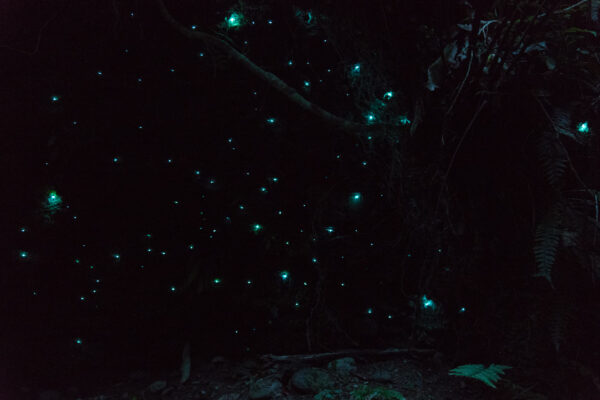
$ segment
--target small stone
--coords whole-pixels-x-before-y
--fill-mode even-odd
[[[257,399],[272,398],[280,396],[283,388],[283,386],[280,381],[271,377],[267,377],[265,378],[259,379],[250,386],[248,396],[251,399]]]
[[[227,393],[222,395],[217,399],[220,400],[238,400],[240,396],[240,394],[238,393]]]
[[[333,361],[328,364],[328,368],[342,374],[349,374],[356,371],[357,369],[355,361],[352,357],[344,357],[346,358],[341,358]]]
[[[148,389],[151,393],[157,393],[161,391],[166,388],[168,382],[160,380],[158,381],[156,381],[149,386]]]
[[[215,364],[225,363],[225,358],[221,356],[216,356],[210,361]]]

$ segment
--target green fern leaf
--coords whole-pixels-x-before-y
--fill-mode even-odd
[[[560,231],[552,226],[549,226],[545,224],[540,224],[537,229],[536,232],[534,251],[535,258],[538,270],[535,276],[546,278],[552,286],[552,278],[551,276],[552,268],[554,264],[560,238]]]
[[[493,364],[486,368],[483,364],[468,364],[460,366],[449,371],[449,375],[460,376],[476,379],[495,389],[496,387],[494,383],[501,379],[500,375],[504,374],[504,370],[512,368],[513,367]]]
[[[543,174],[545,179],[552,187],[556,187],[560,184],[561,180],[565,173],[568,162],[564,149],[561,145],[556,136],[549,132],[542,132],[537,145],[537,151]]]
[[[567,326],[567,319],[569,315],[567,308],[568,306],[560,305],[553,308],[551,318],[549,322],[549,326],[550,336],[553,344],[557,353],[560,351],[560,346],[564,340]]]

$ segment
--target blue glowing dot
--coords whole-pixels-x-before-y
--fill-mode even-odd
[[[219,284],[221,283],[221,279],[217,278],[215,278],[214,280],[213,278],[213,283],[215,284]]]
[[[578,124],[577,128],[578,132],[583,133],[589,133],[589,128],[587,120],[586,122],[582,122]]]
[[[291,60],[289,60],[288,63],[289,66],[292,66],[293,65],[293,61]]]
[[[175,292],[176,290],[177,289],[173,286],[170,287],[171,292]]]
[[[373,312],[372,308],[368,308],[367,310],[367,314],[372,314]]]
[[[393,92],[391,91],[386,92],[383,96],[383,98],[386,100],[390,100],[393,96]]]
[[[97,75],[102,76],[103,75],[102,71],[97,71]]]
[[[436,307],[435,303],[424,295],[422,297],[422,305],[424,309],[429,309],[427,308],[435,309]]]
[[[28,252],[24,251],[21,251],[19,254],[21,258],[27,258],[28,256]]]
[[[335,227],[329,226],[325,228],[325,231],[330,234],[334,233],[335,229],[333,228]]]
[[[407,125],[411,123],[411,121],[405,116],[401,116],[400,119],[400,123],[403,125]]]
[[[254,233],[258,233],[263,230],[263,226],[259,224],[256,224],[252,225],[252,230]]]
[[[26,227],[22,227],[21,229],[20,227],[20,232],[24,233],[27,232],[27,228]]]
[[[311,263],[318,263],[318,262],[317,258],[313,257],[311,261],[313,262]]]
[[[304,81],[304,86],[306,87],[310,87],[310,82],[308,81]]]
[[[272,20],[268,20],[267,22],[268,24],[272,24],[274,22]]]
[[[192,25],[191,28],[192,30],[196,30],[197,28],[197,26],[196,25]]]
[[[194,173],[196,175],[200,175],[200,171],[199,170],[195,170]]]
[[[55,102],[59,100],[60,98],[61,97],[55,95],[51,97],[51,101]]]
[[[232,13],[227,19],[227,24],[228,28],[239,28],[242,24],[242,22],[243,18],[241,14],[237,13]]]
[[[288,271],[281,271],[280,276],[282,280],[286,280],[288,279],[289,275]]]
[[[151,248],[147,248],[146,251],[149,253],[153,251]]]
[[[276,118],[268,118],[267,121],[267,123],[272,124],[274,124],[276,120],[274,119]]]
[[[261,187],[259,190],[262,192],[266,193],[267,192],[267,188],[265,187]]]

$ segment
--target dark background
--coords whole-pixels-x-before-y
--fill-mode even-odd
[[[494,363],[523,368],[551,364],[560,374],[581,364],[595,371],[599,366],[598,235],[598,139],[593,135],[598,95],[596,52],[587,6],[508,31],[491,24],[488,32],[498,40],[490,45],[510,63],[510,68],[487,67],[485,55],[455,66],[448,62],[438,91],[426,91],[427,71],[449,43],[469,40],[483,48],[481,37],[457,28],[455,24],[495,18],[506,21],[559,10],[570,5],[504,2],[466,5],[447,1],[286,2],[168,1],[166,6],[179,22],[225,40],[266,71],[272,72],[310,101],[336,115],[365,125],[364,130],[348,132],[305,111],[205,42],[184,38],[163,20],[154,1],[111,1],[3,2],[0,33],[3,197],[1,226],[3,247],[0,364],[6,383],[39,387],[137,368],[177,367],[184,342],[189,339],[198,357],[310,352],[352,347],[412,346],[437,348],[454,364]],[[247,24],[236,30],[222,26],[232,10],[242,10]],[[545,52],[513,52],[543,41],[548,45]],[[583,138],[573,132],[586,120],[592,131]],[[62,201],[54,206],[47,200],[54,191]],[[366,123],[371,112],[377,117],[375,127]],[[412,124],[394,123],[405,116]]]

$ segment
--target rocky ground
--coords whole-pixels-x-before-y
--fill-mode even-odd
[[[497,383],[497,389],[490,388],[478,380],[448,375],[448,371],[455,366],[448,365],[442,354],[427,350],[418,352],[406,350],[384,351],[354,351],[327,353],[317,355],[269,356],[238,361],[229,360],[223,357],[215,357],[209,361],[194,361],[176,371],[136,371],[113,382],[84,391],[75,384],[64,392],[45,390],[37,394],[37,400],[57,400],[70,399],[93,400],[144,400],[163,399],[182,400],[203,399],[226,400],[286,399],[293,400],[404,400],[507,399],[543,399],[550,398],[537,393],[533,388],[524,388],[512,382],[509,377]]]

